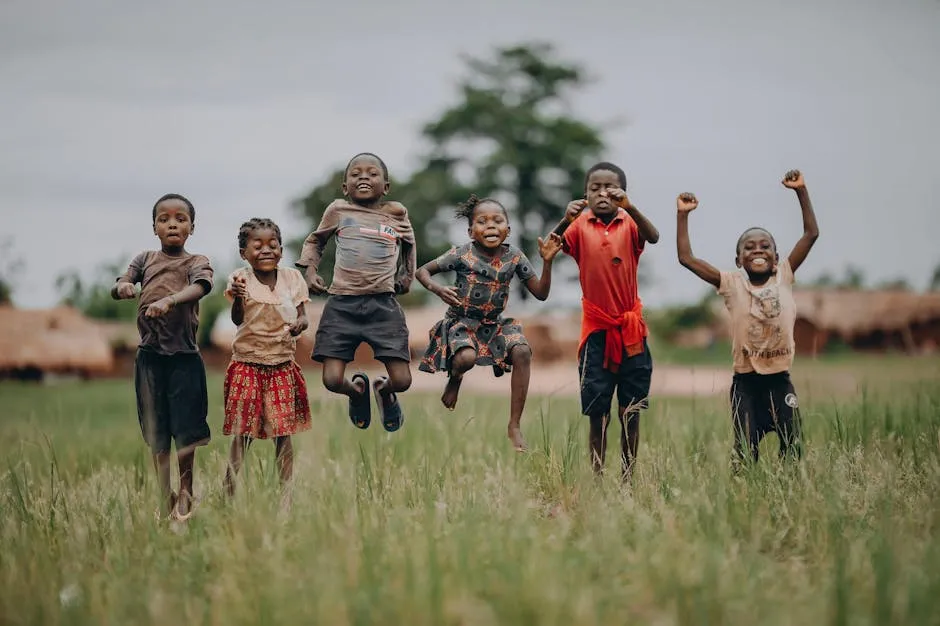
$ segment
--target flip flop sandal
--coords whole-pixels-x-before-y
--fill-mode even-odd
[[[373,389],[379,412],[385,430],[389,432],[396,432],[403,426],[405,419],[395,393],[384,395],[380,393],[379,386],[387,382],[387,377],[379,377],[373,385]]]
[[[364,373],[358,372],[352,376],[351,380],[355,382],[357,378],[363,380],[363,393],[357,397],[349,397],[349,403],[348,416],[353,425],[360,429],[368,429],[371,423],[371,407],[368,389],[370,385],[368,376]]]
[[[171,491],[170,497],[171,503],[170,508],[170,512],[165,517],[161,511],[161,506],[154,510],[154,515],[157,522],[163,521],[165,519],[169,520],[174,518],[177,502],[178,504],[178,497],[176,493]]]
[[[187,491],[181,490],[173,512],[173,519],[180,522],[185,522],[193,515],[196,504],[195,498]],[[189,511],[185,514],[179,513],[179,504],[185,495],[189,503]]]

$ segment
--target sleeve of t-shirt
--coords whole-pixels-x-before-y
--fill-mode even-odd
[[[334,234],[339,224],[341,212],[336,206],[336,201],[327,207],[315,231],[309,234],[303,243],[299,260],[295,261],[295,266],[303,268],[312,267],[316,270],[321,260],[323,251],[329,238]]]
[[[518,251],[520,257],[515,269],[515,274],[520,280],[524,282],[536,276],[533,266],[523,251]]]
[[[781,284],[788,285],[792,285],[794,282],[794,275],[788,259],[785,259],[777,265],[777,272]]]
[[[300,271],[292,268],[286,268],[290,270],[287,275],[290,277],[290,296],[295,307],[299,305],[310,301],[308,288],[303,276]]]
[[[720,282],[717,293],[723,296],[729,295],[735,289],[735,282],[742,279],[741,273],[738,271],[720,271]]]
[[[134,257],[131,261],[125,273],[117,278],[115,282],[127,282],[131,284],[137,284],[142,282],[145,267],[148,254],[147,252],[142,252]]]
[[[208,258],[202,255],[195,255],[190,266],[188,279],[190,284],[202,283],[207,294],[213,289],[213,279],[214,273]]]
[[[579,260],[580,250],[580,227],[577,218],[565,231],[563,235],[563,251],[577,261]]]

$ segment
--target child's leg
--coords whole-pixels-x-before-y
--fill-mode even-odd
[[[592,469],[596,475],[602,474],[604,470],[607,442],[607,431],[610,421],[610,417],[608,413],[601,415],[589,415],[590,425],[589,440],[591,455]]]
[[[621,477],[623,482],[628,482],[632,477],[632,472],[637,455],[638,449],[640,422],[640,410],[627,407],[619,409],[619,418],[621,426],[621,450],[622,472]]]
[[[456,405],[463,376],[466,372],[474,367],[477,356],[476,352],[473,348],[465,347],[458,350],[451,358],[451,366],[448,379],[443,393],[441,399],[444,406],[449,409],[453,410]]]
[[[397,393],[405,391],[411,386],[412,378],[410,364],[407,360],[392,358],[383,359],[388,373],[388,377],[380,377],[373,384],[376,399],[384,427],[389,432],[395,432],[400,429],[404,422],[404,416],[399,402],[397,398]]]
[[[734,452],[732,462],[735,473],[739,472],[745,464],[758,462],[761,433],[757,423],[756,406],[756,397],[753,383],[748,377],[759,376],[755,374],[747,375],[735,374],[730,391],[734,434]]]
[[[197,446],[192,445],[178,449],[177,454],[179,473],[180,492],[176,510],[180,516],[186,516],[192,511],[193,477],[195,452]]]
[[[290,436],[275,437],[275,445],[276,459],[279,471],[280,481],[282,485],[288,484],[292,480],[293,460],[293,452],[292,441]]]
[[[167,515],[171,514],[174,509],[176,504],[174,496],[171,490],[170,467],[170,455],[169,451],[155,453],[152,455],[154,466],[157,476],[161,499],[164,504],[164,510]]]
[[[511,383],[511,397],[510,416],[508,428],[508,436],[517,451],[525,451],[527,446],[522,434],[520,424],[527,397],[530,380],[532,351],[528,345],[516,345],[511,350],[509,355],[512,366]]]
[[[802,427],[797,396],[789,375],[785,372],[774,376],[780,380],[774,380],[770,394],[770,409],[774,418],[774,428],[777,433],[779,441],[779,453],[781,458],[802,459]]]
[[[230,460],[226,472],[224,485],[226,492],[229,496],[233,496],[235,492],[235,479],[242,466],[245,453],[250,445],[251,439],[247,436],[237,435],[233,438],[230,450]]]
[[[323,370],[322,375],[323,383],[326,389],[334,393],[342,394],[351,397],[349,398],[360,396],[367,391],[362,383],[361,378],[355,381],[351,381],[345,377],[346,363],[344,360],[333,358],[325,358],[323,361]]]

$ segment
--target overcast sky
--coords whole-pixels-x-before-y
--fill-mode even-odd
[[[801,233],[796,196],[778,183],[788,168],[802,168],[819,217],[822,236],[800,273],[805,280],[855,263],[874,281],[903,276],[922,288],[940,259],[940,155],[940,2],[936,0],[661,1],[625,4],[608,0],[348,1],[340,3],[226,0],[176,2],[0,0],[0,206],[3,228],[27,266],[16,282],[15,300],[24,307],[55,304],[54,276],[71,267],[90,273],[98,265],[156,246],[149,213],[154,199],[171,190],[187,195],[197,207],[197,226],[189,249],[210,255],[221,272],[234,266],[236,228],[248,216],[272,216],[292,238],[307,229],[291,215],[288,204],[359,150],[382,154],[395,175],[407,176],[424,148],[417,135],[420,124],[454,101],[464,53],[484,56],[496,46],[535,40],[555,41],[563,58],[582,63],[596,81],[571,101],[573,111],[596,124],[625,120],[605,133],[607,157],[627,169],[630,196],[661,230],[662,241],[644,256],[657,282],[642,295],[652,305],[700,297],[705,285],[676,263],[674,197],[679,191],[695,191],[702,202],[691,223],[696,254],[724,267],[732,262],[735,240],[746,227],[759,223],[771,229],[785,253]]]

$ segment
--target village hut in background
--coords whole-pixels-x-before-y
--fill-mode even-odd
[[[0,306],[0,378],[14,378],[40,380],[49,374],[76,375],[83,377],[108,374],[112,369],[114,360],[111,348],[107,340],[95,324],[75,309],[68,307],[59,307],[45,310],[19,309],[9,306]]]

